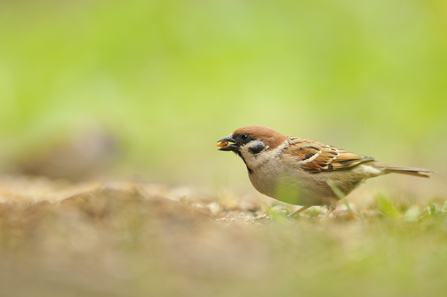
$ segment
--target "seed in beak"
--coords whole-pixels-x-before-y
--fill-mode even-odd
[[[228,146],[228,142],[226,141],[221,141],[217,143],[217,147],[221,147],[220,148]]]

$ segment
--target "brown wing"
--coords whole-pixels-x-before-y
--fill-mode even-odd
[[[310,140],[301,138],[289,138],[289,146],[286,150],[289,156],[292,156],[301,168],[309,172],[314,173],[347,169],[365,162],[374,161],[374,158],[364,156],[331,146]]]

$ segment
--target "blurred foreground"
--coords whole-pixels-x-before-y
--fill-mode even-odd
[[[72,184],[65,181],[53,181],[43,178],[1,176],[0,181],[0,283],[3,296],[340,296],[352,295],[373,296],[444,296],[447,288],[445,264],[447,260],[447,209],[441,200],[428,204],[401,205],[395,206],[388,197],[380,196],[371,205],[360,210],[357,218],[350,220],[344,211],[341,203],[334,217],[326,221],[318,220],[319,208],[308,209],[299,219],[289,219],[286,215],[291,209],[285,205],[230,195],[214,195],[141,182],[121,182]]]

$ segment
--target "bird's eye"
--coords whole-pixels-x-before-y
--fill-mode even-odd
[[[241,140],[245,141],[249,139],[249,135],[246,133],[244,133],[240,135]]]

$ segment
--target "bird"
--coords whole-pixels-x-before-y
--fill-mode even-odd
[[[220,151],[231,151],[237,154],[243,161],[247,167],[249,179],[256,190],[265,195],[290,204],[303,206],[290,215],[295,218],[302,212],[312,206],[326,206],[327,210],[323,217],[328,217],[336,209],[338,202],[343,196],[336,193],[340,191],[346,196],[367,179],[391,173],[396,173],[428,178],[433,171],[425,169],[387,165],[377,161],[373,158],[355,153],[336,147],[305,138],[286,136],[272,129],[262,126],[246,126],[236,130],[230,135],[219,140],[217,144]]]

